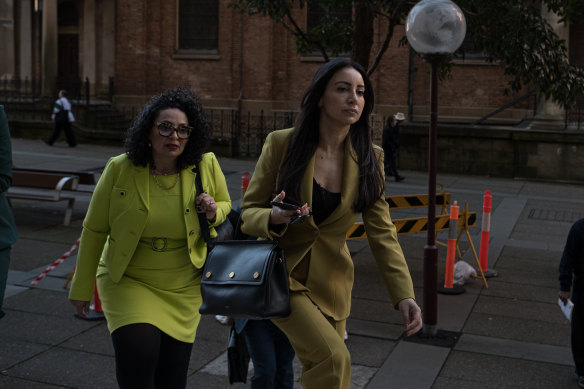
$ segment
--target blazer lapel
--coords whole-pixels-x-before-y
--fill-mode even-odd
[[[188,208],[188,204],[194,204],[194,198],[196,194],[195,181],[196,174],[192,168],[189,168],[181,170],[180,182],[181,180],[181,191],[184,205],[184,209]],[[199,170],[200,172],[200,165]]]
[[[137,191],[141,199],[147,210],[149,210],[149,186],[150,174],[149,175],[150,168],[149,164],[146,168],[142,167],[133,167],[136,169],[134,179]]]

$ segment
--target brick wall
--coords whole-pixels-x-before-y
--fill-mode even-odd
[[[217,56],[179,57],[175,55],[177,36],[177,1],[151,0],[131,0],[116,3],[116,64],[115,85],[118,98],[149,95],[180,84],[191,84],[205,104],[216,107],[236,107],[241,86],[244,110],[296,109],[305,89],[322,61],[306,58],[295,52],[293,35],[266,17],[241,15],[239,11],[228,8],[229,0],[219,0],[219,48]],[[505,97],[502,92],[508,82],[500,65],[475,64],[456,64],[449,79],[441,81],[439,89],[439,104],[441,112],[449,117],[480,117],[511,101],[525,92]],[[403,26],[397,26],[391,44],[380,65],[371,78],[375,88],[377,113],[387,115],[398,111],[407,112],[410,77],[410,56],[408,47],[398,47],[397,43],[404,33]],[[430,67],[417,56],[414,61],[412,102],[414,111],[420,121],[427,115],[429,99]],[[374,49],[380,46],[387,28],[386,22],[381,17],[375,21],[375,36]],[[305,21],[304,10],[297,9],[294,14],[302,25]],[[511,110],[501,115],[512,115]],[[244,25],[242,37],[241,21]],[[526,108],[526,104],[517,108]]]

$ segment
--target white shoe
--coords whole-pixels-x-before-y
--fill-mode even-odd
[[[230,317],[220,315],[216,315],[215,318],[216,320],[222,324],[228,324],[229,318]]]

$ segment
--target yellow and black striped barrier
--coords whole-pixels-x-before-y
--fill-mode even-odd
[[[386,196],[386,200],[389,206],[389,210],[401,209],[416,208],[427,207],[429,204],[429,196],[426,194],[420,194],[416,195],[400,195]],[[450,204],[450,194],[442,192],[443,193],[436,194],[436,200],[435,205],[444,208]]]
[[[417,217],[413,218],[395,219],[392,221],[396,227],[397,235],[413,234],[427,231],[428,225],[427,217]],[[366,233],[365,228],[362,222],[358,222],[353,225],[346,234],[346,240],[351,240],[362,239],[366,237]],[[462,212],[458,220],[458,226],[462,229],[476,226],[476,212]],[[449,228],[449,214],[436,216],[435,228],[436,232],[450,229]]]

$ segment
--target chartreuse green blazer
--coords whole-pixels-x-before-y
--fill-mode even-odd
[[[281,189],[277,187],[279,167],[287,151],[293,130],[289,129],[269,133],[242,203],[242,231],[249,235],[277,240],[284,251],[290,278],[290,290],[305,292],[324,313],[338,321],[346,319],[350,315],[352,289],[354,278],[354,266],[346,242],[346,233],[360,215],[352,208],[358,196],[359,174],[357,156],[348,136],[345,142],[345,153],[343,170],[341,202],[329,217],[317,226],[311,217],[304,223],[289,225],[276,231],[269,223],[270,202]],[[403,253],[397,239],[396,229],[391,220],[388,205],[383,195],[362,216],[369,243],[380,273],[394,306],[404,298],[414,298],[413,284]],[[315,160],[313,155],[304,173],[301,189],[301,203],[312,207],[313,176]],[[379,147],[375,147],[379,165],[383,167],[383,152]]]
[[[125,154],[110,159],[95,189],[84,221],[77,259],[77,265],[68,298],[83,301],[90,301],[93,293],[94,280],[99,262],[102,256],[112,281],[119,282],[134,253],[148,219],[150,203],[149,194],[149,167],[135,166]],[[185,236],[188,242],[188,253],[194,267],[203,268],[207,252],[206,244],[200,232],[200,228],[195,206],[196,191],[195,184],[196,174],[192,166],[179,172],[183,204],[183,214],[186,227]],[[214,153],[206,153],[202,157],[199,167],[204,191],[213,197],[218,207],[215,221],[209,224],[212,238],[216,236],[215,227],[222,223],[231,209],[231,203],[224,176]]]

